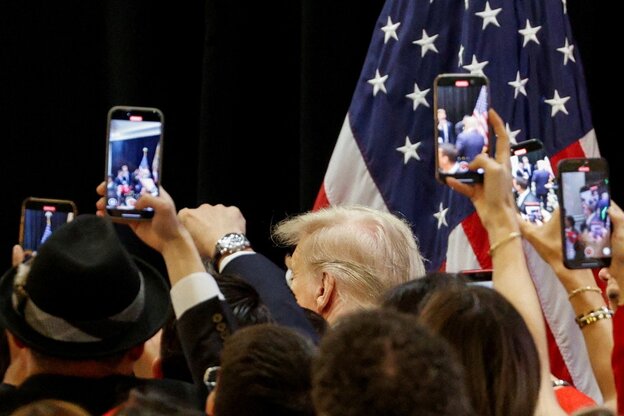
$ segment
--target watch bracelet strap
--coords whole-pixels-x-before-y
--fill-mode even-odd
[[[215,254],[211,262],[216,272],[220,272],[219,271],[218,265],[222,258],[228,255],[241,251],[245,250],[251,247],[250,243],[247,239],[247,243],[234,248],[225,248],[221,250],[215,251]]]

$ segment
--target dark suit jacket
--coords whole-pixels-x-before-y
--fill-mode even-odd
[[[225,338],[236,329],[236,322],[227,303],[216,298],[212,298],[196,305],[182,314],[178,319],[177,327],[181,345],[187,360],[194,382],[205,396],[207,392],[203,380],[205,370],[209,367],[219,365],[221,352]],[[256,253],[240,256],[230,261],[225,267],[223,271],[228,273],[235,274],[247,281],[255,288],[263,301],[267,306],[276,322],[298,330],[312,339],[317,344],[319,340],[319,336],[299,305],[285,280],[284,271],[261,254]]]
[[[450,143],[454,144],[456,140],[455,133],[455,129],[454,124],[447,120],[445,123],[447,127],[446,135],[445,137],[444,130],[445,129],[438,128],[438,136],[442,138],[444,143]]]
[[[254,286],[261,298],[270,310],[273,317],[278,323],[298,330],[309,337],[313,342],[318,343],[319,336],[301,308],[297,303],[294,295],[286,283],[284,270],[259,253],[256,253],[237,257],[228,263],[222,271],[236,274]]]
[[[539,169],[533,172],[531,179],[535,184],[535,192],[538,196],[543,195],[548,193],[548,190],[545,185],[549,182],[550,174],[547,170]]]
[[[162,396],[168,400],[178,401],[188,407],[203,410],[205,405],[201,396],[192,384],[174,380],[166,380],[144,379],[128,376],[117,375],[100,378],[91,378],[43,374],[30,377],[17,388],[3,388],[0,392],[0,416],[9,415],[20,406],[37,400],[50,398],[63,400],[78,404],[94,415],[101,415],[126,400],[128,393],[132,388],[141,387],[161,392]]]
[[[235,319],[228,304],[215,297],[200,303],[183,313],[177,320],[177,328],[180,341],[184,354],[195,384],[205,397],[207,391],[202,378],[207,368],[220,365],[220,355],[225,338],[231,333],[237,329]]]
[[[458,160],[461,160],[469,162],[473,160],[479,153],[481,153],[485,144],[485,138],[476,130],[469,131],[464,131],[457,136],[456,145],[458,152]]]

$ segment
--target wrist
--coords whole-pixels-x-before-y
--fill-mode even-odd
[[[218,240],[214,248],[214,254],[211,256],[213,265],[215,270],[219,270],[219,264],[223,258],[234,253],[251,249],[251,245],[244,233],[227,233]]]

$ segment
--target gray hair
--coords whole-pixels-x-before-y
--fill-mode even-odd
[[[273,238],[279,244],[290,246],[299,246],[298,254],[306,265],[316,271],[322,270],[333,274],[344,291],[341,291],[341,296],[362,307],[370,306],[376,304],[379,296],[388,289],[411,279],[425,274],[424,260],[420,253],[417,240],[408,222],[390,213],[358,205],[336,206],[305,213],[283,220],[273,228]]]

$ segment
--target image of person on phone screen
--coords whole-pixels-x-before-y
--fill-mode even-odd
[[[586,257],[590,257],[601,256],[605,247],[606,247],[609,239],[607,224],[608,216],[601,216],[601,211],[607,212],[603,207],[609,204],[608,194],[602,196],[598,185],[585,185],[579,191],[579,196],[583,213],[584,219],[580,226],[581,232],[581,240],[584,246],[584,253]]]
[[[458,153],[456,148],[453,144],[449,143],[441,143],[438,148],[438,164],[440,169],[446,173],[451,173],[449,174],[457,173],[460,169],[460,165],[457,160],[457,155]]]
[[[439,108],[437,111],[438,127],[437,125],[438,133],[438,143],[455,143],[456,138],[455,133],[454,124],[447,119],[447,114],[445,108]]]
[[[553,208],[549,206],[548,199],[548,195],[553,185],[553,182],[555,178],[547,161],[545,160],[541,159],[536,161],[536,168],[531,177],[531,185],[543,208],[549,211],[553,211]]]
[[[472,161],[478,154],[482,153],[486,143],[485,138],[478,128],[478,122],[476,118],[472,116],[464,117],[464,122],[463,131],[457,136],[456,145],[458,153],[458,160],[468,162]]]

